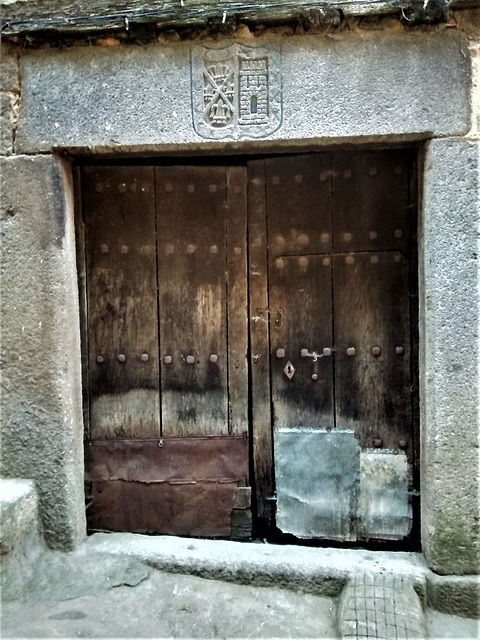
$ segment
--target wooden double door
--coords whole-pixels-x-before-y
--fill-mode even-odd
[[[335,433],[351,434],[359,451],[402,453],[411,469],[414,462],[411,339],[411,241],[413,220],[410,189],[411,155],[408,151],[384,152],[323,153],[269,158],[235,165],[92,166],[81,169],[82,222],[79,226],[85,314],[85,347],[86,475],[90,492],[88,516],[91,528],[240,538],[250,536],[252,519],[272,523],[275,518],[275,474],[283,474],[285,465],[312,499],[326,489],[299,471],[310,464],[305,433],[332,438]],[[320,526],[298,535],[348,540],[365,537],[342,525],[338,531]],[[294,438],[292,459],[276,456],[276,432]],[[298,533],[295,512],[285,508],[280,519],[283,532]],[[358,494],[361,464],[348,491]],[[350,505],[342,518],[353,521],[359,516]],[[403,537],[399,536],[368,533],[368,537]],[[278,450],[287,451],[280,437]],[[328,512],[314,517],[329,520]]]

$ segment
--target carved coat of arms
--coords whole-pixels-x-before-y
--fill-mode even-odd
[[[281,125],[282,113],[281,60],[279,47],[251,47],[235,43],[225,48],[210,48],[199,46],[192,47],[191,58],[192,111],[194,128],[199,135],[205,138],[220,139],[263,138],[274,132]]]

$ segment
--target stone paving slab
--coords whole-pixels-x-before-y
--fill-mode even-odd
[[[80,554],[50,554],[38,568],[36,581],[28,586],[22,599],[2,604],[1,638],[72,638],[76,637],[95,638],[315,638],[319,639],[336,638],[335,599],[309,594],[297,593],[278,587],[260,587],[228,583],[191,576],[165,573],[153,569],[131,558],[98,553],[87,559]]]
[[[374,638],[380,640],[419,640],[426,637],[426,631],[424,614],[420,599],[413,588],[413,581],[407,577],[378,574],[361,574],[353,577],[345,587],[339,599],[338,614],[338,625],[341,638],[351,640],[364,640]]]

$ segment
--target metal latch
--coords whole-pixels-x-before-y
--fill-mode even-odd
[[[257,309],[257,314],[251,319],[255,322],[261,320],[265,322],[271,322],[274,317],[274,324],[275,328],[280,328],[282,323],[282,317],[283,311],[281,308],[277,309],[271,309],[267,307],[262,309]]]

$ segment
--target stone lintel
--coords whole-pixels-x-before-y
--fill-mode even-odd
[[[326,139],[391,140],[396,137],[422,139],[434,136],[465,135],[471,127],[470,104],[471,63],[467,41],[462,33],[449,31],[440,33],[397,33],[340,34],[334,38],[305,36],[272,41],[259,39],[254,43],[265,50],[281,48],[279,73],[270,74],[268,92],[278,92],[280,82],[282,114],[274,131],[267,127],[254,135],[232,137],[227,130],[220,144],[222,152],[233,150],[251,151],[253,145],[302,143],[319,144]],[[210,150],[214,143],[196,130],[193,115],[200,107],[201,95],[192,91],[192,82],[202,74],[187,42],[174,45],[156,44],[140,47],[129,45],[114,47],[78,47],[67,50],[34,50],[22,56],[21,71],[23,80],[22,101],[16,139],[16,151],[20,153],[40,153],[60,149],[106,152],[165,152],[169,149]],[[210,43],[208,48],[226,48],[230,40]]]

